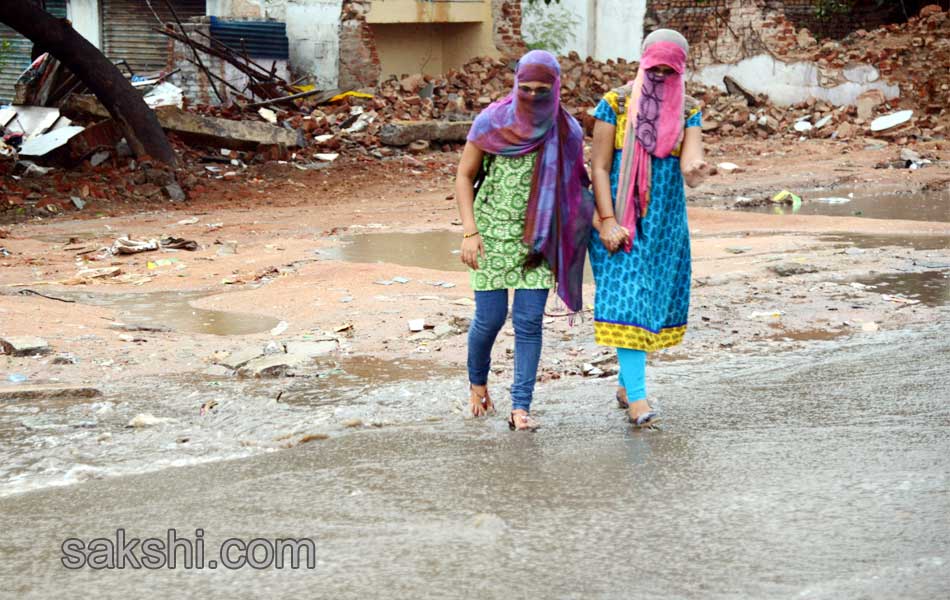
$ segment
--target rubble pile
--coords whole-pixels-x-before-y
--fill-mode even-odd
[[[162,75],[142,90],[178,152],[180,167],[177,176],[145,160],[135,160],[109,120],[109,114],[90,96],[73,95],[58,101],[56,107],[15,106],[0,111],[5,140],[0,145],[0,212],[46,215],[84,207],[89,201],[125,202],[183,200],[189,191],[201,192],[214,180],[258,177],[260,168],[277,161],[301,170],[325,169],[341,157],[359,162],[398,158],[411,168],[422,168],[422,163],[411,155],[436,150],[456,151],[463,145],[470,121],[486,106],[510,93],[514,82],[513,62],[482,56],[442,75],[414,75],[384,79],[374,91],[299,91],[288,83],[269,87],[263,101],[247,97],[245,102],[223,106],[191,105]],[[704,103],[704,130],[711,139],[752,137],[785,139],[820,138],[847,140],[868,136],[905,144],[913,140],[944,139],[950,120],[950,15],[934,4],[903,25],[889,25],[870,32],[859,30],[840,41],[817,42],[806,29],[798,31],[780,15],[772,26],[780,32],[770,40],[771,51],[784,62],[814,61],[822,86],[837,86],[848,71],[870,64],[869,75],[900,86],[900,98],[888,100],[881,91],[871,90],[858,97],[856,106],[838,107],[814,98],[790,107],[775,106],[765,96],[752,94],[727,77],[725,90],[690,83],[687,92]],[[591,131],[593,110],[603,94],[634,77],[638,63],[621,60],[596,61],[573,53],[560,58],[562,72],[561,103]],[[59,137],[60,156],[32,158],[24,150],[29,141],[35,147],[44,136]],[[33,97],[53,84],[33,74]]]

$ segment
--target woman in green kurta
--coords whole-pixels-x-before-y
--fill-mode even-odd
[[[529,415],[541,350],[543,313],[550,289],[556,286],[559,295],[572,310],[580,309],[584,250],[591,231],[592,207],[586,210],[581,189],[588,184],[583,164],[583,133],[578,123],[559,105],[560,68],[554,55],[534,50],[520,60],[514,90],[508,97],[489,106],[474,122],[457,172],[456,193],[464,232],[460,259],[471,268],[471,283],[477,304],[468,339],[468,364],[471,412],[475,417],[493,413],[494,407],[487,390],[493,344],[508,315],[508,290],[515,290],[511,314],[515,333],[514,380],[511,387],[512,411],[507,424],[513,430],[536,430],[540,424]],[[480,170],[485,175],[475,194],[472,188]]]

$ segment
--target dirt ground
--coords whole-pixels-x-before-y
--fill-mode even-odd
[[[2,226],[0,243],[11,255],[0,258],[0,335],[35,335],[48,341],[54,352],[43,357],[0,357],[0,373],[23,375],[30,382],[89,383],[151,374],[191,372],[227,376],[208,367],[227,353],[276,341],[336,338],[341,345],[334,356],[367,355],[385,359],[410,356],[458,368],[463,379],[466,321],[473,313],[467,273],[462,270],[435,270],[407,264],[420,238],[406,237],[404,249],[394,234],[445,231],[460,233],[453,193],[454,154],[438,153],[417,158],[342,162],[320,171],[300,171],[286,164],[238,181],[208,181],[204,193],[182,204],[94,206],[67,216]],[[871,287],[860,280],[902,273],[920,274],[950,268],[950,166],[944,141],[914,147],[935,162],[920,170],[874,168],[900,154],[897,147],[815,140],[777,147],[769,140],[726,143],[706,149],[710,163],[734,162],[742,172],[716,175],[698,189],[688,190],[690,227],[693,235],[694,283],[690,331],[684,345],[653,355],[656,361],[723,351],[746,352],[912,325],[945,316],[946,278],[935,301]],[[936,190],[944,202],[943,222],[759,213],[724,210],[736,196],[767,197],[782,189],[800,191],[818,188],[905,192]],[[609,362],[609,353],[593,345],[590,312],[572,324],[560,316],[549,317],[541,379],[575,374]],[[199,333],[155,319],[149,324],[169,327],[165,332],[116,330],[116,323],[132,323],[118,298],[149,298],[153,295],[155,313],[203,310],[235,312],[231,324],[260,331],[239,336]],[[172,236],[198,241],[198,251],[162,251],[90,260],[122,234],[141,240]],[[388,234],[381,263],[338,260],[351,236]],[[408,320],[425,319],[429,325],[451,324],[453,332],[410,334]],[[513,338],[508,330],[497,346],[497,370],[509,368]],[[118,275],[76,283],[80,269],[119,267]],[[424,264],[454,265],[458,258],[445,251]],[[191,292],[178,309],[168,308],[177,296],[161,292]],[[593,284],[588,282],[584,301],[593,304]],[[382,286],[397,276],[410,281]],[[66,352],[76,360],[55,360]]]

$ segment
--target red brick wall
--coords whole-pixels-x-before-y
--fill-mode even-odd
[[[370,9],[371,0],[344,0],[341,12],[339,50],[339,87],[346,90],[377,86],[381,75],[381,67],[373,33],[365,18]]]
[[[494,44],[504,58],[518,58],[528,50],[521,35],[522,10],[521,4],[523,0],[492,0],[492,13],[494,21]]]

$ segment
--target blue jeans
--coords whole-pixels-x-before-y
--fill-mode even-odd
[[[542,344],[542,327],[548,289],[515,289],[512,310],[512,320],[515,333],[514,368],[514,379],[511,387],[512,409],[530,411]],[[468,333],[468,370],[470,383],[474,385],[486,385],[491,364],[491,350],[498,334],[506,321],[508,310],[508,290],[475,291],[476,311]]]

